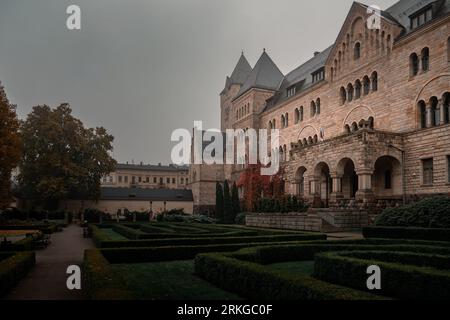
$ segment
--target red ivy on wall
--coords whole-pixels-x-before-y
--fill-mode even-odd
[[[280,198],[284,195],[284,182],[283,178],[284,170],[280,169],[276,175],[272,176],[265,176],[261,175],[261,164],[256,165],[249,165],[241,175],[238,180],[237,187],[244,189],[244,203],[246,211],[254,211],[255,203],[263,197]]]

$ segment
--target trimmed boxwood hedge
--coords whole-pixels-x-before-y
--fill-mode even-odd
[[[238,251],[233,256],[242,260],[254,262],[261,264],[269,264],[281,262],[298,261],[304,261],[313,260],[316,253],[332,251],[353,250],[373,250],[398,251],[407,251],[450,255],[450,246],[443,246],[433,245],[429,242],[421,243],[406,242],[400,241],[399,242],[386,240],[362,242],[356,239],[356,241],[340,242],[305,242],[297,244],[259,246]]]
[[[234,244],[248,244],[246,245],[261,243],[300,241],[317,240],[325,239],[327,235],[315,234],[307,234],[303,235],[299,234],[297,235],[265,236],[245,237],[234,237],[190,238],[159,239],[145,240],[134,240],[112,241],[104,241],[98,242],[98,246],[103,248],[138,247],[151,247],[174,246],[200,246],[211,245]]]
[[[404,239],[419,239],[423,240],[450,241],[450,229],[441,229],[406,227],[363,227],[363,236],[366,238],[381,238]]]
[[[132,247],[128,248],[124,247],[118,248],[104,248],[100,249],[107,260],[111,263],[131,263],[148,262],[169,261],[193,259],[198,253],[219,252],[230,252],[249,247],[252,244],[244,243],[238,243],[236,244],[220,244],[206,245],[184,246],[147,247]],[[277,244],[282,245],[289,243],[287,242],[276,243],[269,242],[262,244],[269,245]],[[300,243],[298,242],[288,242],[291,243]]]
[[[309,276],[300,274],[293,275],[287,272],[272,270],[266,267],[250,262],[242,261],[233,258],[225,254],[212,253],[208,254],[200,254],[195,259],[195,274],[223,289],[249,299],[260,300],[360,300],[383,299],[381,297],[349,288],[327,283]]]
[[[315,258],[315,268],[314,275],[320,279],[326,281],[360,290],[367,290],[366,283],[368,276],[366,272],[368,267],[375,264],[381,268],[381,290],[374,290],[373,293],[404,299],[450,299],[450,273],[447,271],[443,271],[428,267],[420,267],[412,265],[406,265],[370,259],[362,259],[345,256],[348,253],[342,252],[318,253]]]
[[[383,247],[379,250],[373,251],[355,251],[341,252],[340,255],[343,256],[361,259],[372,260],[377,260],[385,262],[397,263],[422,267],[429,267],[441,270],[450,270],[450,252],[440,252],[445,254],[410,252],[382,251]]]
[[[38,230],[45,234],[51,234],[57,231],[58,226],[54,223],[48,223],[48,224],[28,225],[2,225],[0,226],[0,230]]]
[[[0,297],[2,297],[22,279],[35,264],[35,252],[17,252],[15,253],[0,253],[1,258],[0,261]]]
[[[90,298],[96,300],[126,300],[133,299],[133,296],[127,287],[125,280],[117,273],[113,271],[108,262],[104,257],[99,250],[85,250],[84,254],[83,271],[83,286],[87,291]]]

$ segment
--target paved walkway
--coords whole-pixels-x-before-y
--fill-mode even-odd
[[[327,233],[327,240],[337,241],[342,240],[355,240],[364,239],[362,232],[337,232],[333,233]]]
[[[51,239],[51,243],[46,249],[36,251],[36,265],[27,275],[5,298],[11,300],[66,300],[87,299],[83,290],[68,290],[66,286],[67,275],[66,270],[69,265],[82,265],[84,250],[90,248],[94,247],[91,239],[83,238],[82,229],[77,225],[70,225],[62,231],[52,234]]]

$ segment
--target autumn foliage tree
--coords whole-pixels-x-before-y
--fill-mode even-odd
[[[19,163],[21,155],[21,139],[19,131],[20,125],[16,112],[16,107],[10,104],[0,84],[0,209],[4,209],[10,205],[12,201],[11,180],[11,172]]]
[[[22,132],[24,152],[20,168],[19,182],[21,191],[25,197],[34,203],[48,208],[55,207],[58,201],[70,198],[98,199],[100,195],[100,181],[101,177],[113,171],[116,163],[109,153],[112,149],[113,137],[102,127],[93,129],[84,127],[83,123],[72,115],[72,110],[68,104],[63,104],[54,109],[47,106],[36,106],[28,116],[22,127]]]

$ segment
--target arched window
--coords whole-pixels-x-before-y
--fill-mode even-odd
[[[353,122],[351,126],[351,132],[355,132],[358,131],[358,124],[355,122]]]
[[[316,113],[319,114],[320,114],[321,110],[320,108],[321,104],[320,98],[319,97],[316,101]]]
[[[345,88],[343,87],[341,87],[340,92],[341,105],[345,104],[347,99],[347,93]]]
[[[283,147],[283,152],[284,156],[283,161],[287,161],[287,147],[285,144]]]
[[[355,99],[359,99],[361,96],[361,91],[362,85],[360,81],[361,80],[356,80],[355,85]]]
[[[424,48],[421,53],[422,65],[422,71],[424,72],[428,71],[430,66],[429,64],[430,60],[429,53],[429,48]]]
[[[314,136],[313,141],[315,142],[313,143],[318,143],[318,138],[317,134],[315,135]]]
[[[280,162],[284,161],[284,155],[283,148],[281,145],[279,148],[279,158]]]
[[[316,114],[316,105],[314,101],[312,101],[311,104],[310,109],[310,113],[311,117],[314,117]]]
[[[373,117],[369,117],[368,122],[368,126],[370,129],[374,129],[374,119]]]
[[[349,133],[351,133],[351,130],[349,125],[347,125],[349,124],[345,125],[344,130],[344,132],[348,134]]]
[[[304,109],[302,105],[300,108],[300,121],[303,121],[304,119]]]
[[[371,78],[372,87],[372,91],[375,92],[378,90],[378,75],[376,71],[372,73]]]
[[[431,116],[431,125],[434,126],[438,126],[440,123],[440,113],[438,101],[437,97],[432,97],[430,100],[431,110],[430,108]]]
[[[272,121],[269,121],[268,128],[269,130],[273,129],[272,125]]]
[[[281,117],[281,128],[285,128],[285,117],[283,114]]]
[[[289,115],[287,112],[285,115],[285,127],[286,129],[289,125]]]
[[[347,99],[350,103],[353,99],[354,93],[354,88],[352,84],[348,84],[347,89]]]
[[[370,92],[370,80],[368,76],[365,76],[363,79],[363,93],[364,95],[368,95]]]
[[[361,45],[358,41],[355,45],[354,50],[354,60],[356,60],[360,59],[361,55]]]
[[[272,122],[273,128],[274,129],[276,129],[276,121],[274,118]]]
[[[300,117],[299,110],[297,107],[294,112],[294,120],[295,124],[298,124],[299,122]]]
[[[444,121],[447,125],[448,124],[450,123],[450,92],[446,92],[448,93],[445,93],[443,98],[444,110]]]
[[[420,127],[422,128],[426,128],[427,124],[427,117],[426,104],[422,99],[420,102],[419,100],[418,106],[420,118]]]
[[[419,68],[419,59],[416,53],[412,53],[410,56],[410,76],[415,76],[418,74]]]
[[[303,144],[304,146],[308,145],[308,142],[306,138],[303,139]]]

